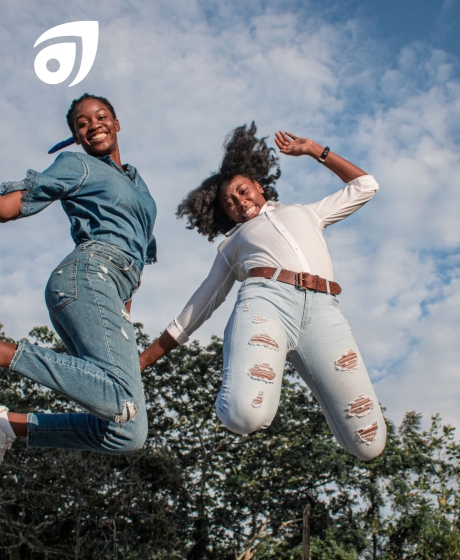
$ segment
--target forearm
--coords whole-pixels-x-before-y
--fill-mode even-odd
[[[150,365],[154,363],[162,357],[168,354],[168,353],[179,345],[177,341],[165,330],[162,335],[157,339],[145,350],[140,354],[140,367],[142,371]]]
[[[21,212],[22,199],[23,191],[18,191],[0,196],[0,223],[5,223],[11,220],[13,220],[19,217]]]
[[[330,150],[322,166],[323,165],[329,169],[339,177],[343,182],[348,183],[360,176],[366,175],[367,173],[352,163],[331,151]],[[324,150],[324,147],[311,140],[305,148],[305,154],[317,160],[322,154]]]
[[[234,275],[225,258],[219,252],[208,276],[195,292],[179,316],[168,327],[174,335],[173,337],[167,330],[145,350],[140,356],[141,371],[161,358],[179,345],[187,341],[190,334],[198,328],[225,299],[235,281]]]

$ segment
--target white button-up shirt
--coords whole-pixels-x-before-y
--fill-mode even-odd
[[[166,329],[179,344],[186,342],[191,334],[223,303],[236,280],[241,282],[248,278],[250,269],[257,267],[273,267],[299,272],[308,272],[330,280],[334,280],[331,259],[322,232],[324,228],[344,218],[357,210],[374,196],[379,186],[372,175],[364,175],[348,183],[345,188],[313,204],[285,206],[277,202],[269,201],[262,207],[258,216],[242,224],[238,224],[226,235],[226,239],[220,244],[216,258],[208,276],[193,295],[181,313]]]

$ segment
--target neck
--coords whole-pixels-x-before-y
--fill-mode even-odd
[[[98,158],[109,156],[120,168],[122,168],[122,166],[120,154],[118,147],[117,148],[107,153],[92,153],[88,151],[86,153],[91,156]]]
[[[114,151],[105,155],[109,155],[110,158],[121,168],[122,168],[122,166],[120,154],[118,147],[114,150]]]

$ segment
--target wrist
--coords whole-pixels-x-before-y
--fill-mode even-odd
[[[140,364],[140,368],[141,372],[143,371],[150,365],[147,359],[143,358],[142,353],[139,359]]]
[[[306,146],[305,155],[307,155],[315,159],[318,159],[321,155],[324,149],[324,147],[317,143],[311,140]]]

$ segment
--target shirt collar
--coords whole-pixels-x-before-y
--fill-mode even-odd
[[[282,204],[276,201],[268,200],[260,210],[259,215],[255,218],[252,219],[256,220],[260,215],[265,213],[268,214],[272,212]],[[234,226],[231,230],[225,233],[225,237],[229,237],[235,233],[243,224],[243,223],[239,223]],[[249,223],[253,220],[248,221],[250,222],[245,222],[245,223]]]
[[[127,175],[132,182],[136,183],[137,175],[137,169],[129,164],[124,164],[122,168],[118,166],[108,154],[99,158],[98,159],[106,163],[121,173]]]
[[[261,209],[259,215],[263,213],[270,213],[274,211],[277,207],[281,206],[281,203],[275,201],[269,200],[264,205]]]

